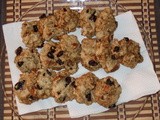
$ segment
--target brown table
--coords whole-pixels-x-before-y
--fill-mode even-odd
[[[4,57],[0,60],[1,64],[0,77],[2,77],[1,81],[4,82],[5,92],[7,95],[7,100],[1,87],[0,88],[1,92],[0,93],[0,119],[9,120],[17,120],[22,118],[24,119],[31,120],[35,119],[40,120],[47,120],[45,119],[54,120],[69,120],[70,118],[66,106],[62,107],[58,107],[53,109],[45,110],[24,115],[20,117],[12,111],[17,111],[14,97],[13,96],[13,92],[10,74],[7,57],[7,53],[4,51],[2,51],[4,44],[2,32],[1,32],[0,41],[0,55]],[[154,54],[153,59],[155,70],[159,79],[160,79],[160,58],[159,54],[160,46],[160,31],[160,26],[159,22],[160,14],[160,0],[118,0],[116,1],[124,6],[129,10],[132,10],[134,14],[138,19],[144,26],[149,37],[151,39],[151,43]],[[86,116],[82,118],[78,118],[73,120],[100,120],[104,119],[105,120],[127,120],[131,119],[135,117],[136,120],[160,120],[160,91],[159,93],[141,98],[135,101],[132,101],[128,103],[117,106],[116,108],[100,114]],[[0,23],[2,24],[16,21],[26,10],[36,3],[42,0],[34,0],[32,3],[31,0],[2,0],[0,5],[1,7],[1,19]],[[27,20],[35,18],[39,16],[43,13],[47,13],[47,14],[51,13],[53,9],[57,9],[59,7],[66,6],[73,6],[77,4],[76,2],[72,5],[69,1],[67,4],[66,0],[48,0],[44,3],[35,8],[34,12],[30,12],[21,20]],[[103,5],[107,1],[103,0],[96,0]],[[90,3],[91,6],[97,7],[96,4]]]

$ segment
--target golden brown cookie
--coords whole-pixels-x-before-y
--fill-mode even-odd
[[[96,33],[96,37],[99,39],[100,39],[105,36],[113,35],[114,32],[117,27],[117,23],[113,14],[113,10],[112,9],[108,7],[109,8],[106,8],[100,12],[99,17],[98,15],[96,22],[95,21],[96,30],[95,28]]]
[[[39,100],[37,94],[36,95],[36,90],[35,85],[37,80],[36,73],[32,71],[31,73],[24,73],[20,75],[20,78],[18,82],[14,85],[14,89],[15,93],[17,96],[19,100],[19,102],[26,104],[30,104],[38,100]]]
[[[42,49],[40,53],[40,57],[42,64],[43,67],[47,68],[51,68],[55,70],[67,69],[70,74],[72,74],[77,71],[78,63],[80,59],[80,55],[81,47],[79,41],[78,41],[76,36],[72,35],[64,35],[60,37],[60,42],[56,42],[56,43],[50,41],[50,42],[45,43],[43,48]]]
[[[43,99],[47,98],[51,96],[52,87],[53,81],[53,77],[57,76],[56,75],[56,72],[52,71],[54,70],[46,69],[39,69],[36,73],[37,80],[35,86],[37,96],[39,99]]]
[[[96,82],[96,86],[94,90],[93,89],[93,94],[96,102],[104,107],[111,107],[115,106],[120,96],[121,92],[121,87],[116,80],[116,79],[113,78],[109,76],[110,77],[107,77],[103,78]]]
[[[115,70],[119,69],[120,65],[118,60],[114,57],[116,56],[111,55],[111,49],[110,40],[108,36],[104,37],[97,42],[97,49],[96,53],[97,59],[101,65],[102,67],[107,73],[117,71]]]
[[[71,84],[76,80],[72,77],[68,76],[63,76],[60,74],[57,75],[57,76],[53,78],[52,91],[52,95],[54,98],[56,102],[61,103],[62,103],[73,100],[74,99],[73,90],[74,86]]]
[[[95,9],[89,8],[85,8],[81,11],[79,21],[80,26],[82,29],[82,35],[86,36],[90,38],[94,36],[95,34],[95,30],[96,28],[95,23],[99,14],[99,11]]]
[[[84,67],[89,70],[92,71],[98,70],[101,66],[99,63],[98,59],[97,61],[96,53],[97,49],[96,50],[97,41],[96,39],[86,38],[82,40],[82,45],[81,43],[82,48],[81,55],[81,62]]]
[[[16,56],[14,62],[19,70],[23,73],[26,72],[30,72],[34,70],[35,71],[39,69],[40,67],[41,69],[41,64],[38,51],[36,49],[28,48],[25,49],[21,47],[18,47],[15,52],[16,54]]]
[[[78,11],[72,10],[68,7],[67,7],[57,10],[54,11],[54,14],[57,20],[57,25],[59,28],[63,28],[65,32],[66,33],[75,31],[77,26],[78,26],[79,16],[79,15]]]
[[[87,105],[89,105],[93,103],[94,101],[93,91],[96,86],[96,82],[98,79],[93,73],[89,72],[83,75],[78,78],[77,77],[74,85],[74,92],[75,98],[78,103],[83,103]]]
[[[32,48],[41,47],[43,45],[44,39],[42,37],[42,33],[40,31],[39,24],[38,26],[38,21],[33,21],[29,22],[23,22],[22,27],[21,35],[23,43],[28,47]]]

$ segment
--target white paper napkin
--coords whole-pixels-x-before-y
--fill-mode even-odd
[[[115,72],[108,74],[102,69],[99,70],[94,72],[95,73],[97,77],[102,78],[110,75],[111,76],[115,77],[121,85],[122,87],[122,93],[118,102],[118,104],[130,101],[146,95],[155,93],[160,90],[160,85],[157,77],[153,69],[153,66],[147,52],[143,41],[136,22],[132,13],[133,12],[127,12],[127,13],[117,16],[116,18],[118,22],[118,27],[115,33],[115,37],[120,39],[124,37],[128,37],[135,40],[136,42],[140,43],[141,48],[141,52],[144,58],[144,59],[143,63],[137,65],[135,69],[132,70],[123,66],[121,66],[119,70]],[[21,22],[16,22],[18,23],[12,23],[4,25],[3,24],[3,29],[5,41],[6,43],[9,61],[9,63],[13,85],[18,81],[20,72],[16,67],[14,63],[15,53],[15,49],[20,46],[24,46],[20,35],[21,29]],[[102,112],[107,110],[107,109],[95,103],[89,106],[87,106],[83,104],[79,104],[74,101],[72,101],[67,103],[69,111],[71,117],[80,117],[85,115],[97,113]],[[48,109],[56,106],[63,105],[61,104],[57,104],[54,100],[53,98],[48,98],[50,99],[41,100],[30,105],[20,104],[16,98],[18,110],[20,115],[23,114],[32,112],[44,109]],[[87,72],[89,71],[80,65],[82,64],[79,64],[79,68],[78,72],[71,76],[76,77],[78,77]],[[80,29],[77,29],[76,32],[69,33],[77,36],[80,42],[85,37],[80,35]]]
[[[119,99],[117,104],[119,104],[134,100],[146,95],[153,94],[160,90],[160,84],[158,80],[157,76],[153,68],[153,66],[141,36],[138,26],[134,17],[131,11],[130,11],[115,17],[118,22],[118,27],[115,33],[114,37],[120,39],[124,37],[128,37],[134,40],[140,44],[141,48],[141,53],[144,59],[142,63],[137,65],[136,68],[132,69],[125,67],[121,65],[120,69],[118,71],[108,74],[101,69],[95,72],[94,72],[97,77],[102,78],[109,75],[117,79],[117,80],[122,87],[122,93]],[[95,103],[89,106],[83,105],[85,104],[80,104],[75,101],[70,101],[72,102],[67,102],[68,110],[69,108],[69,113],[72,118],[85,116],[86,115],[98,113],[106,111],[108,109],[101,106]],[[87,70],[82,70],[84,71],[79,72],[78,76],[87,72]]]

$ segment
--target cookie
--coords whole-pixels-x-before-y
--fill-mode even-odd
[[[136,67],[137,64],[143,62],[143,58],[141,54],[140,53],[138,54],[128,53],[122,58],[121,63],[121,64],[127,67],[132,68],[132,69]]]
[[[113,72],[119,69],[120,65],[119,60],[116,59],[114,55],[112,55],[110,49],[111,49],[110,46],[110,40],[107,35],[106,37],[104,37],[100,40],[97,42],[97,47],[96,45],[97,49],[96,54],[97,59],[102,67],[107,73],[112,72]]]
[[[53,77],[57,76],[56,75],[56,72],[52,71],[54,70],[46,69],[39,69],[36,73],[37,80],[35,85],[36,93],[37,97],[40,99],[44,99],[50,97],[51,95],[53,81]]]
[[[125,38],[121,39],[123,40],[117,41],[119,45],[120,46],[116,45],[115,47],[116,48],[112,49],[112,52],[113,54],[120,59],[120,63],[125,66],[127,67],[134,68],[135,68],[135,66],[139,63],[143,62],[143,58],[141,54],[140,53],[140,45],[136,42],[126,37]],[[113,50],[115,50],[115,52],[113,52]],[[113,44],[112,46],[114,46]],[[116,53],[118,54],[115,54]]]
[[[63,28],[65,32],[66,33],[75,31],[77,26],[78,26],[79,16],[79,15],[78,11],[72,10],[68,7],[67,7],[57,10],[54,11],[54,14],[57,20],[57,25],[59,28]]]
[[[117,23],[113,14],[113,10],[112,9],[108,7],[109,8],[106,8],[99,13],[99,16],[98,16],[96,21],[95,22],[96,29],[95,27],[96,34],[96,36],[99,40],[100,39],[105,36],[113,35],[114,32],[117,27]]]
[[[43,39],[47,40],[48,41],[52,39],[52,38],[57,39],[58,39],[58,37],[65,34],[66,33],[63,28],[59,27],[58,26],[58,22],[55,16],[53,15],[49,15],[48,17],[47,15],[47,19],[46,17],[43,23],[42,21],[40,25],[41,27],[42,30],[43,28],[43,36],[42,34]]]
[[[74,91],[75,99],[78,103],[82,103],[88,105],[92,104],[94,101],[93,91],[96,86],[96,82],[98,79],[93,73],[89,72],[83,75],[78,78],[77,77],[74,85]]]
[[[96,39],[86,38],[82,40],[82,45],[81,43],[82,48],[81,55],[81,62],[84,67],[89,70],[92,71],[98,70],[101,66],[99,63],[98,59],[97,61],[96,52],[96,47],[97,41]]]
[[[28,48],[25,49],[21,47],[18,47],[15,52],[16,54],[16,56],[14,62],[19,70],[23,73],[26,72],[30,72],[34,70],[35,71],[39,69],[40,67],[41,69],[41,64],[39,56],[39,54],[36,49]]]
[[[20,29],[22,29],[21,34],[22,40],[24,44],[28,47],[32,48],[41,47],[43,45],[44,39],[42,38],[42,34],[40,32],[39,25],[38,27],[38,22],[36,21],[32,21],[30,22],[25,22],[22,24],[22,28]]]
[[[110,77],[107,77],[103,78],[96,82],[96,86],[94,90],[93,89],[93,94],[96,102],[104,107],[109,108],[107,107],[111,108],[109,107],[115,107],[116,104],[120,96],[122,90],[120,85],[119,84],[116,80],[116,79],[113,78],[109,76]]]
[[[74,99],[73,90],[74,86],[72,85],[75,80],[73,77],[67,76],[63,76],[60,74],[58,74],[55,78],[54,76],[52,87],[52,95],[54,98],[56,102],[61,103],[62,103],[73,100]]]
[[[35,86],[37,79],[36,74],[37,73],[32,71],[31,73],[24,73],[20,75],[20,78],[18,82],[14,85],[14,89],[15,93],[17,96],[19,100],[19,102],[26,104],[30,104],[38,100],[39,100],[36,94],[36,91]]]
[[[45,43],[43,48],[42,49],[40,53],[40,57],[42,64],[43,67],[46,68],[51,68],[55,70],[67,69],[69,73],[70,72],[74,72],[73,73],[77,71],[78,67],[77,65],[79,61],[81,48],[80,43],[78,41],[76,36],[72,35],[64,35],[60,37],[60,42],[55,42],[57,43],[51,42]]]
[[[94,36],[95,34],[96,27],[95,23],[99,14],[99,11],[91,8],[85,8],[81,11],[79,21],[79,24],[82,29],[81,34],[90,38]]]

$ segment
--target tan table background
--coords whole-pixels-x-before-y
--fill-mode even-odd
[[[133,118],[141,108],[147,97],[148,99],[140,112],[136,117],[135,120],[160,120],[160,91],[159,93],[145,97],[141,98],[138,100],[134,101],[121,105],[117,106],[116,108],[103,113],[91,115],[80,118],[74,119],[75,120],[128,120]],[[11,80],[9,67],[8,63],[7,52],[5,52],[5,59],[4,64],[5,62],[4,76],[5,80],[4,85],[6,93],[8,97],[9,98],[4,97],[4,104],[2,104],[1,111],[3,110],[3,114],[2,119],[7,120],[20,120],[18,119],[32,120],[36,119],[37,120],[68,120],[72,119],[69,116],[68,111],[66,107],[58,107],[53,109],[45,110],[25,115],[24,115],[20,117],[15,113],[13,111],[17,111],[14,97],[13,96],[13,92]],[[152,41],[151,42],[154,53],[154,58],[153,60],[155,69],[159,79],[160,79],[160,60],[157,36],[156,29],[154,0],[117,0],[117,2],[121,4],[127,8],[127,9],[132,10],[134,14],[138,19],[140,21],[141,21],[145,28],[147,32],[147,33]],[[40,0],[6,0],[6,23],[10,23],[15,21],[29,8],[36,3],[42,1]],[[77,2],[73,3],[74,4],[65,1],[67,0],[46,0],[45,4],[42,4],[37,7],[31,12],[28,13],[23,20],[28,20],[36,18],[42,14],[43,13],[48,13],[46,14],[52,13],[52,10],[64,6],[74,6],[78,4]],[[90,2],[89,4],[96,7],[98,3],[99,4],[105,4],[106,0],[97,0],[97,2]],[[8,104],[8,99],[10,100],[10,104]]]

